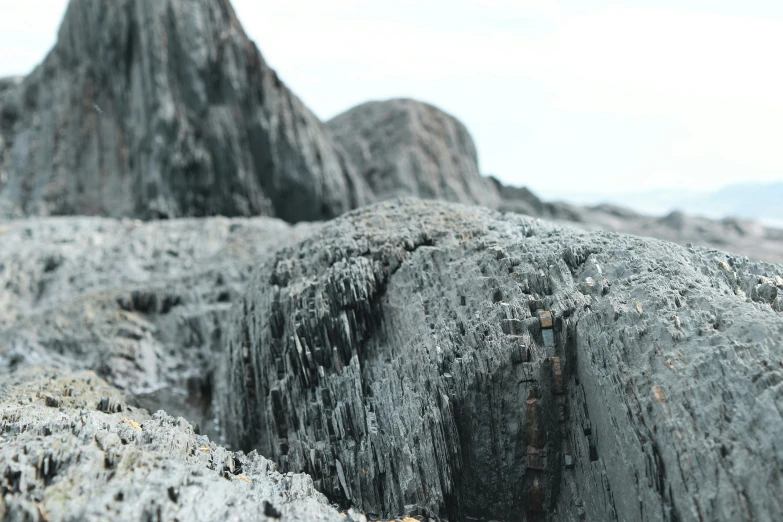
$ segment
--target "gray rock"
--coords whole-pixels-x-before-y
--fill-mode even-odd
[[[783,229],[765,226],[752,220],[728,217],[720,220],[706,218],[676,211],[662,217],[649,216],[624,208],[611,205],[600,205],[592,207],[581,207],[560,203],[562,209],[570,209],[575,217],[569,217],[564,214],[555,215],[551,218],[563,222],[570,221],[576,226],[590,230],[600,230],[620,232],[670,241],[683,245],[691,244],[728,251],[747,256],[751,259],[778,263],[783,261]]]
[[[244,293],[251,269],[278,247],[304,237],[319,227],[307,224],[292,226],[273,218],[228,218],[188,219],[147,222],[93,218],[58,217],[18,220],[0,224],[0,355],[0,378],[20,367],[35,366],[76,370],[91,369],[133,397],[138,403],[155,411],[161,408],[174,415],[186,417],[205,434],[217,435],[212,408],[213,398],[221,393],[222,383],[213,379],[221,358],[232,303]]]
[[[59,31],[58,42],[42,64],[17,86],[0,85],[0,215],[94,214],[116,217],[202,216],[218,214],[234,216],[271,215],[290,221],[327,219],[371,200],[370,191],[320,122],[269,68],[253,42],[246,36],[228,0],[71,0]]]
[[[232,452],[197,434],[186,420],[159,412],[150,417],[147,412],[128,405],[119,392],[94,375],[60,373],[27,369],[4,379],[0,385],[0,518],[4,521],[93,522],[110,520],[115,522],[192,520],[207,521],[261,521],[275,519],[295,521],[345,521],[334,508],[329,507],[323,495],[314,490],[312,480],[304,475],[278,473],[274,463],[257,455]],[[103,413],[97,405],[111,399],[119,410],[115,413]]]
[[[0,78],[0,191],[8,181],[8,165],[10,158],[10,153],[13,142],[13,128],[15,123],[19,117],[19,109],[15,102],[19,88],[23,78],[19,77],[11,77],[7,78]]]
[[[692,215],[677,210],[663,217],[650,216],[616,205],[604,204],[592,206],[581,206],[558,201],[548,202],[542,200],[527,188],[506,185],[495,178],[491,178],[502,200],[495,206],[498,210],[513,212],[569,224],[589,230],[600,230],[631,234],[670,241],[683,245],[692,244],[729,251],[748,256],[752,259],[770,262],[783,262],[783,229],[765,226],[752,220],[730,217],[719,220]]]
[[[330,120],[327,125],[371,187],[378,198],[385,199],[397,196],[409,196],[494,206],[499,200],[495,186],[480,174],[477,153],[473,140],[465,126],[452,116],[430,105],[408,99],[394,99],[389,101],[364,103]]]
[[[263,264],[240,309],[228,344],[228,389],[223,410],[228,439],[246,449],[254,448],[277,461],[283,470],[307,472],[329,498],[352,503],[374,517],[415,511],[446,515],[451,519],[653,521],[771,521],[783,519],[782,452],[783,357],[782,266],[753,262],[732,254],[611,233],[589,232],[480,208],[413,200],[390,202],[355,211],[327,224],[318,234],[283,250]]]

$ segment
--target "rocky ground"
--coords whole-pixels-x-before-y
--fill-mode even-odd
[[[307,475],[278,473],[275,464],[254,453],[248,455],[228,451],[195,432],[186,420],[159,412],[153,415],[128,405],[123,395],[94,374],[73,374],[40,370],[27,369],[3,378],[0,394],[0,519],[7,521],[88,521],[121,520],[158,521],[166,520],[235,521],[284,519],[306,521],[345,521],[345,517],[329,506],[325,497],[314,490],[312,480]],[[349,519],[358,521],[364,518],[351,512]]]
[[[236,512],[216,510],[214,496],[230,499],[243,494],[244,479],[220,478],[219,465],[209,471],[222,487],[184,480],[194,464],[191,446],[210,440],[272,459],[282,473],[307,472],[314,488],[345,509],[350,505],[373,518],[409,515],[456,520],[777,520],[783,494],[776,434],[781,431],[783,268],[721,252],[611,233],[583,231],[514,214],[432,201],[398,200],[351,212],[328,224],[292,226],[277,220],[209,218],[145,223],[97,218],[45,218],[3,223],[0,280],[4,289],[0,341],[2,489],[7,520],[138,520],[160,507],[162,520],[182,520],[190,507],[167,499],[169,487],[192,487],[188,497],[214,521]],[[140,473],[118,483],[96,433],[138,431],[130,421],[149,431],[132,451]],[[261,496],[292,520],[306,519],[324,500],[308,492],[301,509],[275,497]],[[62,496],[62,491],[106,490],[99,504]],[[162,446],[183,429],[182,443],[160,463]],[[243,458],[210,442],[210,450],[244,463]],[[173,483],[153,470],[174,468]],[[267,516],[241,507],[247,521]],[[92,483],[86,470],[106,466]],[[181,427],[169,414],[190,419]],[[62,470],[45,479],[45,467]],[[86,369],[99,375],[70,377]],[[126,503],[112,500],[121,488]]]

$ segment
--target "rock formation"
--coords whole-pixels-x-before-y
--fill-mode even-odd
[[[676,213],[657,219],[608,205],[589,207],[543,202],[531,192],[480,176],[474,143],[462,123],[432,106],[408,100],[366,103],[323,125],[283,84],[242,30],[228,0],[71,0],[55,49],[27,78],[0,79],[0,216],[79,214],[142,217],[269,215],[292,221],[328,219],[378,198],[393,200],[350,212],[328,223],[290,225],[276,219],[236,217],[150,221],[88,217],[49,217],[0,221],[0,519],[12,521],[287,520],[343,520],[326,499],[379,518],[409,514],[421,519],[563,521],[782,521],[783,268],[718,251],[566,226],[623,231],[734,250],[759,259],[783,260],[783,232],[736,219],[712,221]],[[365,517],[351,510],[347,519],[362,522]]]
[[[490,177],[497,189],[501,199],[496,208],[503,211],[514,212],[572,225],[589,230],[600,230],[631,234],[670,241],[683,245],[692,244],[729,251],[748,256],[752,259],[773,262],[783,262],[783,229],[765,226],[752,220],[733,217],[728,217],[718,220],[686,214],[680,211],[674,211],[662,217],[649,216],[630,209],[608,204],[583,206],[560,202],[545,202],[527,188],[506,185],[496,178]]]
[[[254,43],[247,38],[228,0],[117,0],[71,0],[55,46],[44,62],[17,86],[7,80],[0,85],[0,215],[94,214],[116,217],[234,216],[271,215],[290,221],[327,219],[371,200],[371,193],[322,125],[264,61]]]
[[[339,515],[314,488],[308,476],[277,473],[275,464],[255,454],[246,455],[228,451],[196,433],[186,420],[159,412],[151,417],[144,411],[130,406],[119,392],[94,375],[60,373],[26,370],[0,382],[0,519],[10,522],[25,521],[65,522],[197,520],[207,522],[216,522],[282,519],[292,521],[359,521],[365,519],[351,513],[348,519]]]
[[[328,497],[355,505],[372,517],[416,511],[445,515],[451,520],[672,521],[780,520],[783,516],[780,447],[783,364],[783,268],[716,251],[609,233],[586,232],[480,208],[413,200],[390,202],[355,211],[325,225],[321,231],[264,263],[239,310],[228,346],[229,387],[223,412],[228,439],[276,460],[283,470],[307,472]]]
[[[376,199],[402,195],[478,204],[554,220],[577,222],[580,227],[618,231],[722,248],[769,261],[783,261],[783,232],[741,220],[722,222],[686,216],[679,225],[613,207],[584,207],[541,200],[525,188],[509,187],[480,175],[475,145],[463,124],[435,107],[408,99],[365,103],[323,125],[279,79],[246,35],[227,0],[122,0],[115,2],[72,0],[60,29],[58,42],[44,62],[27,77],[0,79],[0,216],[86,214],[120,217],[232,216],[271,215],[291,221],[328,219]]]
[[[205,434],[217,435],[211,404],[223,385],[213,377],[220,362],[232,303],[242,296],[252,268],[278,247],[305,236],[319,227],[306,224],[292,226],[274,218],[222,218],[170,220],[144,223],[138,221],[80,217],[17,220],[0,226],[0,339],[0,380],[18,368],[34,366],[75,370],[91,369],[130,395],[139,404],[155,411],[161,407],[174,416],[185,416]]]
[[[379,199],[386,199],[397,196],[406,196],[494,206],[500,201],[495,186],[480,174],[476,148],[472,138],[463,124],[453,117],[430,105],[408,99],[393,99],[389,101],[364,103],[332,119],[327,125]]]

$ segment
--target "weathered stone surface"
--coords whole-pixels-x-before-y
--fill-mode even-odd
[[[260,521],[276,519],[295,521],[345,521],[313,487],[312,479],[304,475],[277,473],[275,464],[254,453],[247,455],[226,450],[202,435],[197,435],[185,419],[172,417],[162,412],[153,415],[128,405],[120,393],[93,374],[73,374],[26,369],[0,381],[0,519],[10,522],[33,521],[103,521],[128,522],[188,520],[211,521]],[[114,412],[108,412],[101,405],[112,403]]]
[[[235,216],[272,215],[290,221],[327,219],[371,200],[371,193],[320,122],[267,66],[254,43],[247,38],[228,0],[71,0],[55,46],[44,62],[17,86],[0,83],[0,215],[96,214],[114,217],[202,216],[218,214]]]
[[[274,218],[219,218],[170,220],[147,223],[98,218],[57,217],[0,222],[0,378],[20,367],[35,365],[76,370],[91,369],[154,411],[161,407],[171,414],[185,416],[205,434],[217,434],[212,412],[213,397],[221,392],[222,384],[213,377],[220,362],[232,303],[244,294],[251,269],[281,245],[306,236],[319,226],[306,224],[292,226]]]
[[[494,184],[480,174],[477,153],[473,140],[465,126],[452,116],[428,104],[408,99],[394,99],[389,101],[364,103],[330,120],[327,125],[371,187],[377,197],[383,199],[399,196],[410,196],[493,206],[500,201]]]
[[[687,248],[651,239],[581,231],[516,215],[438,202],[392,201],[350,213],[327,224],[322,231],[264,263],[240,310],[229,343],[229,387],[223,412],[229,440],[275,459],[284,470],[306,471],[329,497],[354,504],[373,516],[424,510],[449,515],[449,519],[653,521],[779,520],[783,517],[780,434],[783,430],[783,336],[783,268],[712,250]],[[553,312],[553,328],[549,326],[541,311]]]

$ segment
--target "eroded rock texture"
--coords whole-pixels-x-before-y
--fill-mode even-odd
[[[218,214],[234,216],[271,215],[290,221],[326,219],[370,201],[371,196],[363,180],[337,148],[321,123],[280,80],[245,34],[228,0],[71,0],[55,45],[46,60],[18,85],[6,80],[0,86],[0,215],[96,214],[115,217],[201,216]]]
[[[479,172],[477,152],[473,140],[465,126],[455,118],[430,105],[408,99],[393,99],[389,101],[364,103],[336,117],[327,123],[335,138],[344,148],[378,198],[385,199],[397,196],[410,196],[492,206],[500,201],[494,184]]]
[[[244,295],[251,269],[278,247],[305,236],[318,226],[303,224],[292,226],[273,218],[220,218],[171,220],[152,222],[76,217],[16,220],[0,225],[0,378],[19,368],[32,365],[75,370],[90,369],[134,397],[136,401],[154,411],[161,408],[173,415],[185,417],[205,434],[216,435],[211,404],[224,386],[213,377],[220,362],[232,303]]]
[[[197,435],[185,419],[172,417],[161,411],[153,415],[128,405],[120,393],[93,374],[73,374],[26,369],[0,381],[0,519],[10,522],[119,521],[260,521],[277,519],[295,521],[345,521],[313,487],[312,479],[304,475],[277,473],[275,464],[254,453],[249,455],[228,451],[201,435]]]
[[[425,510],[457,520],[665,521],[778,520],[783,517],[780,434],[783,430],[782,266],[758,263],[725,253],[616,234],[583,232],[515,215],[437,202],[393,201],[350,213],[326,225],[322,231],[264,263],[240,310],[229,344],[229,391],[224,412],[229,440],[275,459],[284,470],[305,471],[328,497],[357,506],[372,516]]]

